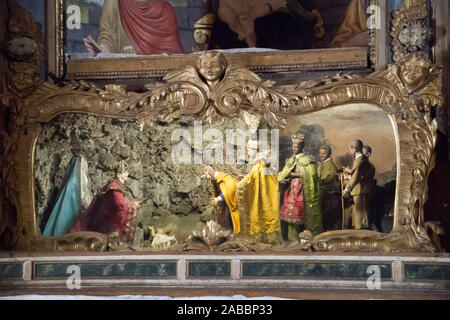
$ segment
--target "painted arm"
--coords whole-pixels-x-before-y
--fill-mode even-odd
[[[117,1],[111,0],[105,0],[102,10],[102,14],[99,25],[99,32],[98,43],[101,49],[105,52],[118,52],[114,46],[115,41],[118,36],[116,33],[118,29],[117,26],[118,10]]]

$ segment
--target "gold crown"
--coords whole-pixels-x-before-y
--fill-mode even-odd
[[[298,144],[304,142],[304,135],[302,134],[296,133],[298,134],[296,134],[291,137],[292,139],[292,143],[294,144]]]

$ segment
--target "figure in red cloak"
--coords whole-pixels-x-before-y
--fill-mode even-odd
[[[86,211],[72,228],[70,232],[91,231],[106,234],[110,234],[114,232],[118,232],[120,238],[127,242],[133,242],[136,223],[136,210],[140,205],[136,202],[130,202],[125,199],[122,189],[123,184],[128,178],[128,172],[126,169],[118,170],[115,178],[103,188],[103,191],[94,198]]]
[[[99,25],[99,36],[97,42],[90,36],[83,39],[87,50],[95,55],[100,52],[111,53],[134,53],[141,55],[161,54],[165,53],[170,54],[184,53],[179,34],[177,19],[173,7],[165,0],[105,0],[102,11],[102,16]]]

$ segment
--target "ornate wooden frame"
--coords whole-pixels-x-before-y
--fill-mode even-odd
[[[48,48],[52,48],[48,51],[48,59],[49,71],[55,74],[57,78],[70,80],[105,79],[160,78],[169,72],[195,62],[196,56],[192,54],[165,56],[128,57],[93,59],[70,58],[66,63],[64,45],[64,0],[48,0],[47,24],[56,26],[48,29]],[[225,54],[231,63],[240,65],[258,73],[271,72],[316,70],[372,68],[378,70],[386,67],[387,61],[387,22],[389,14],[387,10],[386,0],[371,0],[371,4],[379,7],[382,14],[381,28],[370,30],[370,49],[364,48],[323,49],[311,50],[292,50],[268,52],[232,53]],[[202,33],[211,31],[202,24],[195,24],[194,37],[199,44],[207,37]]]
[[[437,133],[436,122],[432,117],[433,109],[441,105],[441,70],[421,54],[405,54],[395,65],[389,65],[386,71],[378,71],[365,78],[354,76],[338,76],[317,82],[307,81],[296,86],[280,87],[269,81],[264,82],[255,74],[246,68],[231,64],[226,67],[223,78],[214,88],[202,81],[195,66],[188,66],[167,74],[163,84],[148,86],[148,91],[141,93],[128,91],[126,86],[107,85],[103,88],[85,81],[66,83],[63,87],[39,80],[39,66],[44,57],[44,50],[37,50],[30,61],[10,61],[1,102],[8,114],[8,129],[1,133],[0,140],[3,152],[1,160],[0,192],[3,196],[2,217],[9,217],[0,232],[16,250],[69,251],[105,251],[108,238],[102,234],[86,232],[44,239],[37,226],[35,216],[34,183],[34,148],[43,124],[60,114],[69,112],[82,113],[111,117],[134,119],[144,128],[156,120],[178,110],[194,118],[212,120],[222,117],[234,117],[239,110],[244,109],[265,118],[274,127],[283,126],[287,116],[304,114],[351,103],[368,103],[383,109],[388,115],[393,125],[397,146],[397,160],[398,166],[394,225],[391,234],[383,234],[371,231],[345,230],[323,233],[312,239],[303,239],[302,248],[312,247],[318,251],[426,252],[432,252],[436,250],[426,230],[423,207],[427,199],[427,178],[434,165],[434,151]],[[35,23],[23,24],[26,29],[13,32],[24,32],[42,46],[42,39]],[[12,6],[10,19],[33,21],[30,16],[20,7]],[[408,82],[403,73],[407,68],[413,67],[415,71],[414,83]],[[193,95],[198,99],[185,99],[186,94]],[[197,102],[189,105],[187,100]]]

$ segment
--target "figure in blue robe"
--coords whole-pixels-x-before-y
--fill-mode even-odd
[[[43,233],[44,237],[52,237],[67,234],[76,222],[81,212],[89,205],[91,198],[92,198],[88,187],[87,170],[87,164],[85,159],[80,156],[74,156],[71,160],[66,171],[61,190],[59,194],[55,205],[51,212]]]

